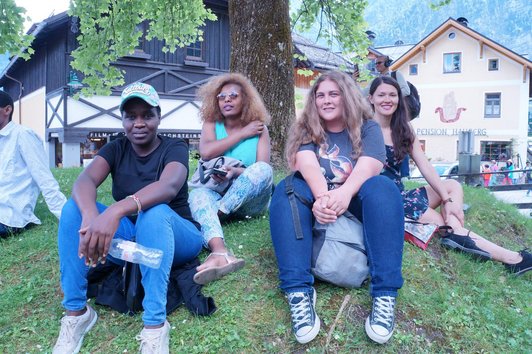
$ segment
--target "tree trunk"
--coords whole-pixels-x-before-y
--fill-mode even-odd
[[[243,73],[252,81],[263,98],[272,118],[269,128],[272,142],[272,163],[276,166],[284,166],[283,152],[289,127],[295,116],[294,89],[294,77],[292,63],[292,44],[289,13],[289,2],[285,0],[270,0],[266,1],[246,0],[229,0],[229,11],[231,34],[231,58],[230,71]]]

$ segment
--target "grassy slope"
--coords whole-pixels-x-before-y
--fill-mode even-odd
[[[209,318],[194,317],[182,307],[168,317],[173,328],[171,336],[171,352],[187,353],[220,352],[374,352],[383,350],[389,352],[521,352],[532,347],[531,318],[531,274],[516,278],[509,276],[501,265],[493,262],[478,263],[465,256],[441,248],[436,238],[425,252],[409,244],[405,245],[403,270],[405,281],[398,302],[396,331],[390,343],[383,347],[370,342],[364,333],[363,322],[369,311],[370,303],[367,288],[348,290],[321,283],[317,284],[318,297],[317,310],[322,320],[322,330],[314,342],[300,346],[292,336],[287,306],[277,287],[277,267],[269,235],[268,219],[266,215],[260,218],[224,225],[227,242],[236,254],[246,259],[247,265],[244,269],[204,288],[204,294],[214,297],[219,310]],[[0,353],[31,353],[50,352],[57,335],[62,314],[56,239],[57,220],[47,211],[46,205],[40,199],[36,212],[44,224],[15,237],[0,242]],[[484,190],[466,188],[466,201],[472,206],[466,217],[470,226],[508,248],[520,249],[532,242],[532,220],[521,217],[514,208],[497,201]],[[101,320],[85,338],[82,353],[109,353],[136,352],[139,348],[133,337],[141,330],[141,315],[129,317],[96,305]],[[71,186],[78,173],[78,168],[53,171],[65,193],[69,196]],[[340,315],[327,345],[328,333],[338,314],[341,305],[347,295],[351,298]],[[110,203],[110,186],[107,182],[99,195],[103,202]]]

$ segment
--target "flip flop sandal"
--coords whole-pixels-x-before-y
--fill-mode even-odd
[[[228,253],[211,252],[207,258],[213,255],[220,256],[224,256],[227,264],[223,266],[213,266],[198,272],[194,275],[193,279],[196,284],[204,285],[215,280],[217,280],[228,274],[236,271],[244,267],[245,263],[244,259],[238,259],[231,261],[229,257],[231,255]]]

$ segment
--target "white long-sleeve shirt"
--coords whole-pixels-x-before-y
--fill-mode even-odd
[[[59,219],[62,208],[66,200],[50,170],[47,163],[47,157],[42,140],[30,129],[10,121],[5,127],[0,130],[0,223],[10,227],[23,228],[29,223],[40,224],[40,220],[34,215],[34,210],[40,190],[50,211]]]

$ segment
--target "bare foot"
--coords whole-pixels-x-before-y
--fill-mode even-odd
[[[198,272],[208,268],[215,267],[220,267],[224,266],[228,263],[226,259],[223,255],[216,255],[211,253],[205,260],[203,264],[202,264],[196,268]],[[236,257],[232,256],[233,255],[228,255],[230,262],[232,262],[236,261]]]

